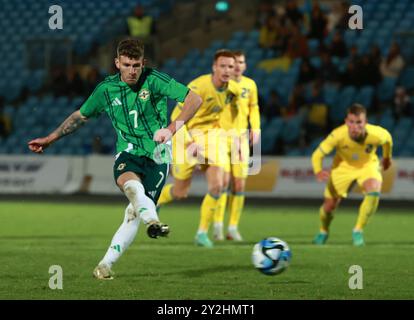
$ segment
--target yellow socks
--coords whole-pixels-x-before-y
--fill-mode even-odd
[[[216,212],[215,210],[214,219],[214,223],[217,224],[215,223],[219,224],[219,223],[223,224],[224,216],[226,208],[228,195],[227,196],[227,192],[223,192],[220,197],[217,204],[218,206]]]
[[[202,204],[201,205],[201,211],[200,222],[198,232],[208,232],[209,226],[214,216],[219,200],[220,197],[214,196],[210,195],[212,194],[207,193],[203,200]]]
[[[320,232],[328,233],[330,224],[333,219],[333,215],[332,212],[325,212],[323,205],[320,208],[319,213],[321,225],[320,228]]]
[[[170,202],[174,200],[172,193],[172,190],[173,184],[168,184],[164,186],[161,192],[157,205],[160,206]]]
[[[354,229],[355,230],[359,231],[363,230],[363,229],[367,223],[370,216],[376,212],[378,207],[380,193],[378,192],[370,192],[365,195],[364,199],[361,204],[359,211],[359,213],[356,225]]]
[[[245,196],[243,192],[238,192],[240,193],[231,194],[230,199],[230,215],[229,226],[238,228],[237,227],[239,223],[241,214],[244,207],[244,204]]]

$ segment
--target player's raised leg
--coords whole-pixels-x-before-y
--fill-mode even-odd
[[[363,236],[363,230],[368,222],[370,217],[376,212],[379,204],[381,186],[382,184],[380,180],[374,179],[367,179],[363,184],[363,189],[365,194],[362,202],[359,209],[359,213],[356,224],[353,230],[352,236],[353,240],[353,244],[356,246],[363,246],[365,243]]]
[[[169,184],[165,185],[161,192],[161,194],[157,204],[159,206],[166,204],[175,200],[182,200],[188,197],[188,195],[191,185],[191,178],[185,179],[180,179],[174,178],[174,180],[173,184]]]
[[[145,189],[139,177],[132,172],[126,172],[118,177],[117,182],[118,186],[122,189],[124,193],[129,200],[133,207],[137,216],[139,216],[147,227],[148,237],[155,238],[168,235],[169,231],[169,227],[167,225],[160,223],[154,201],[145,194]]]

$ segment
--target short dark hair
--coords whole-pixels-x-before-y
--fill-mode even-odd
[[[216,51],[214,57],[214,62],[216,62],[217,61],[219,57],[229,57],[234,59],[235,61],[236,59],[236,58],[233,52],[227,49],[220,49]]]
[[[233,53],[236,57],[244,56],[246,55],[244,51],[242,50],[234,50]]]
[[[144,56],[144,44],[140,41],[136,39],[127,39],[120,41],[117,47],[117,56],[118,58],[122,55],[132,59],[139,59]]]
[[[358,103],[353,103],[348,109],[347,114],[352,114],[357,116],[361,114],[363,114],[367,115],[367,111],[365,107],[362,105]]]

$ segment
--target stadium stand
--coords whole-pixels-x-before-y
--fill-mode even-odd
[[[271,90],[276,90],[283,106],[281,114],[262,123],[263,145],[262,151],[267,154],[306,155],[320,137],[308,137],[306,115],[309,111],[308,99],[311,88],[316,81],[322,86],[322,102],[328,106],[328,124],[325,133],[342,121],[347,108],[351,102],[360,102],[370,110],[371,121],[387,128],[397,137],[396,155],[399,151],[399,145],[410,147],[404,149],[404,156],[413,156],[411,124],[414,117],[413,97],[404,118],[397,121],[393,118],[394,98],[397,88],[404,87],[412,98],[414,89],[413,36],[406,36],[414,24],[414,4],[409,0],[377,2],[365,0],[351,1],[351,3],[363,6],[365,23],[363,32],[341,29],[341,19],[337,19],[337,26],[328,30],[326,23],[323,28],[323,41],[309,37],[305,43],[308,53],[306,57],[288,58],[290,32],[296,22],[303,36],[308,36],[312,25],[312,6],[309,1],[302,1],[297,14],[282,15],[273,11],[267,14],[275,18],[279,38],[271,48],[259,47],[260,32],[264,20],[258,15],[256,27],[250,31],[237,30],[227,40],[217,39],[211,42],[206,49],[190,48],[182,59],[170,58],[163,61],[160,69],[185,83],[201,74],[211,72],[210,59],[216,50],[223,47],[246,50],[248,69],[246,74],[257,82],[262,105],[269,101]],[[4,31],[0,36],[1,53],[0,72],[4,75],[0,81],[0,94],[5,100],[4,112],[14,123],[19,122],[7,138],[3,138],[0,151],[4,153],[29,153],[22,143],[38,133],[50,131],[66,116],[81,104],[93,85],[79,94],[65,96],[53,95],[47,86],[52,71],[32,66],[24,59],[29,49],[34,53],[32,62],[44,59],[44,51],[33,44],[32,40],[57,36],[44,22],[46,0],[11,3],[5,0],[0,0],[0,4],[5,10],[0,13],[0,24]],[[75,61],[86,59],[94,54],[94,48],[105,45],[111,37],[122,32],[124,27],[123,22],[137,4],[135,0],[116,2],[96,0],[85,2],[79,0],[61,3],[65,11],[65,26],[58,36],[73,39],[73,52]],[[112,152],[113,138],[109,122],[102,121],[81,130],[77,138],[69,138],[66,142],[69,148],[58,147],[49,152],[86,154],[92,152],[93,141],[84,141],[91,135],[100,137],[104,152]],[[396,77],[382,77],[378,84],[375,79],[366,79],[364,75],[373,73],[360,66],[364,56],[369,56],[374,71],[379,72],[379,65],[396,58],[389,54],[394,41],[399,45],[403,68]],[[158,19],[174,5],[175,1],[168,1],[161,7],[159,1],[144,0],[139,2],[154,19]],[[339,56],[330,48],[338,31],[345,44],[346,56]],[[327,55],[337,75],[330,80],[321,75],[324,61],[323,55]],[[306,59],[314,70],[312,79],[302,79],[301,68]],[[324,3],[321,7],[323,19],[329,20],[331,8]],[[24,12],[24,19],[18,19],[15,12]],[[299,99],[293,99],[294,90],[300,92]],[[379,54],[375,53],[374,45],[379,47]],[[16,147],[16,141],[22,141],[21,147]],[[114,21],[109,29],[107,22]],[[117,12],[116,20],[113,13]]]

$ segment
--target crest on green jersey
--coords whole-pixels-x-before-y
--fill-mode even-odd
[[[126,163],[121,163],[117,168],[118,171],[121,171],[125,169],[126,165]]]
[[[150,95],[150,91],[147,89],[142,89],[139,93],[139,98],[143,101],[147,101],[149,99]]]

